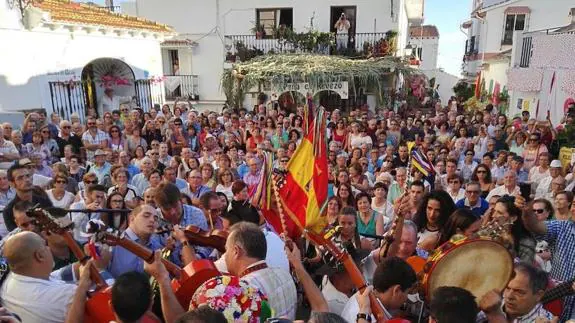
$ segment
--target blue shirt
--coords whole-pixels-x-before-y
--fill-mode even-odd
[[[129,174],[129,181],[136,175],[140,173],[140,171],[138,167],[132,164],[130,164],[126,167],[125,167]]]
[[[237,171],[239,176],[239,178],[244,178],[244,177],[249,171],[249,166],[248,166],[244,163],[243,163],[237,167]]]
[[[479,203],[476,204],[478,205],[470,206],[468,200],[467,202],[467,198],[460,199],[460,200],[456,202],[456,208],[461,209],[469,209],[476,217],[481,218],[487,210],[489,207],[489,203],[484,199],[480,197],[479,198]]]
[[[175,185],[179,188],[177,189],[182,190],[186,188],[188,184],[187,183],[186,181],[180,178],[176,178],[176,180]]]
[[[144,272],[144,260],[143,260],[131,252],[120,246],[115,246],[112,252],[112,257],[107,270],[112,274],[113,277],[117,277],[126,272],[133,271]],[[161,241],[157,235],[153,234],[148,242],[143,246],[154,251],[162,248]],[[142,243],[135,233],[134,233],[130,227],[124,231],[124,236],[128,239],[140,244]]]
[[[207,220],[202,210],[196,207],[188,205],[182,205],[182,209],[183,213],[179,224],[181,228],[185,228],[191,225],[196,226],[201,229],[205,231],[209,230]],[[170,261],[181,267],[182,267],[181,255],[182,245],[179,241],[176,241],[175,247],[170,256]],[[199,247],[194,247],[194,248],[198,257],[202,259],[208,258],[208,257],[212,252],[214,248],[204,247]],[[165,246],[167,237],[162,236],[161,241],[162,245]]]

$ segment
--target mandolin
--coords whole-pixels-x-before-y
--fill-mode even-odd
[[[191,300],[197,288],[206,281],[221,274],[215,266],[212,261],[206,260],[197,260],[190,263],[182,269],[173,263],[166,259],[161,260],[170,274],[175,277],[172,281],[172,288],[178,300],[184,309],[188,308]],[[96,241],[104,243],[111,246],[120,246],[147,262],[151,264],[154,260],[154,252],[147,248],[127,238],[120,232],[110,233],[112,232],[98,231],[92,238]]]
[[[342,263],[357,289],[361,292],[367,287],[367,283],[364,278],[362,273],[353,260],[349,253],[345,250],[340,249],[333,241],[323,235],[317,234],[307,231],[305,231],[306,238],[318,246],[320,246],[328,250],[338,261]],[[383,307],[380,303],[372,293],[369,297],[370,299],[372,315],[376,318],[376,322],[380,323],[389,322],[401,323],[406,322],[410,322],[400,319],[395,319],[388,321],[385,318],[385,312]]]
[[[209,231],[205,231],[196,226],[191,225],[183,229],[187,240],[190,244],[195,245],[213,248],[217,250],[221,253],[225,253],[225,246],[228,236],[228,232],[224,230],[220,230],[216,229]],[[156,234],[167,234],[173,230],[173,224],[165,220],[166,219],[158,218],[159,226],[158,230],[156,230]]]

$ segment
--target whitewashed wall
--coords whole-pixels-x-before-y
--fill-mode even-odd
[[[435,37],[431,38],[415,38],[411,37],[409,43],[422,49],[422,57],[420,57],[421,62],[420,69],[423,70],[433,70],[437,68],[437,63],[439,42],[439,38]]]
[[[88,34],[83,29],[71,32],[67,29],[52,30],[45,28],[38,28],[33,31],[20,29],[19,19],[12,19],[15,15],[4,6],[4,2],[0,2],[0,19],[0,31],[0,104],[6,110],[45,108],[51,110],[51,100],[48,81],[67,81],[73,78],[80,79],[82,70],[86,64],[98,58],[115,58],[126,62],[133,69],[136,79],[144,79],[154,76],[162,76],[162,67],[159,40],[150,36],[146,38],[142,37],[120,36],[113,34],[103,35],[96,32]]]

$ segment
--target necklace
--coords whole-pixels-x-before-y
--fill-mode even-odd
[[[248,268],[241,273],[240,274],[239,276],[240,278],[245,276],[249,274],[269,267],[267,265],[264,261],[264,263],[259,264]]]

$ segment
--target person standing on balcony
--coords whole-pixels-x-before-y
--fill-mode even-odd
[[[132,101],[132,97],[128,96],[123,97],[114,95],[114,90],[110,88],[106,88],[103,95],[98,101],[98,108],[97,112],[99,116],[103,116],[105,112],[111,112],[115,110],[120,110],[120,103],[129,103]]]
[[[342,13],[335,25],[336,31],[336,38],[337,50],[346,49],[347,49],[348,46],[349,34],[348,32],[350,28],[350,24],[349,20],[347,20],[345,13]]]

